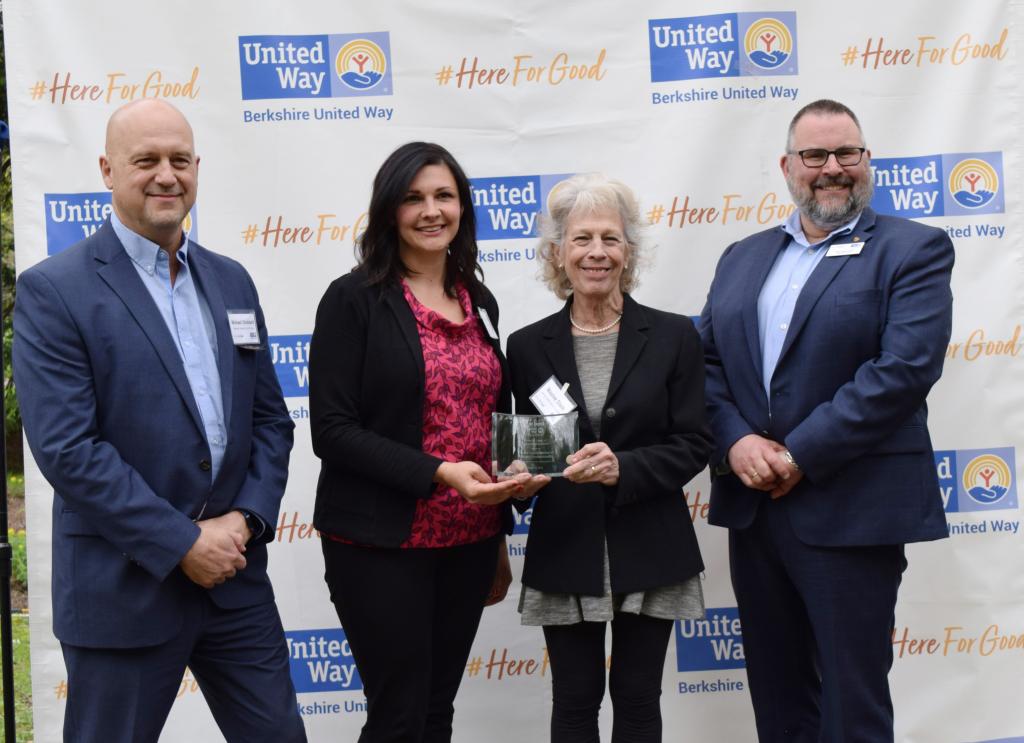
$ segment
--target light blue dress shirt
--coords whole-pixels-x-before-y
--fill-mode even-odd
[[[781,228],[791,236],[789,244],[778,256],[763,285],[758,298],[758,320],[760,347],[762,352],[763,386],[770,402],[770,384],[790,325],[796,302],[806,282],[827,251],[824,247],[834,236],[851,233],[860,218],[859,214],[846,224],[833,231],[824,239],[813,245],[807,239],[802,228],[799,211],[795,211]]]
[[[110,217],[112,227],[124,247],[144,285],[153,299],[175,343],[202,420],[211,456],[211,482],[216,478],[222,462],[227,442],[220,378],[217,363],[218,347],[214,322],[206,299],[201,295],[188,261],[188,241],[184,238],[176,254],[179,265],[173,288],[170,282],[169,256],[158,245],[127,228],[112,210]]]

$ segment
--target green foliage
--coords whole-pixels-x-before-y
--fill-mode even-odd
[[[29,629],[29,620],[27,615],[13,615],[12,620],[12,641],[14,661],[15,717],[16,739],[17,743],[30,743],[34,737],[33,733]]]
[[[20,530],[8,529],[8,540],[12,547],[12,582],[20,586],[22,590],[27,590],[27,568],[26,545],[26,534],[25,530]]]
[[[10,360],[12,332],[11,321],[13,311],[15,278],[10,150],[5,141],[0,148],[0,280],[2,284],[2,303],[0,309],[2,316],[3,389],[4,415],[4,424],[7,441],[15,444],[7,450],[12,453],[7,465],[14,471],[21,471],[22,465],[20,455],[21,429],[20,410],[16,398]],[[0,121],[9,123],[6,90],[6,72],[2,33],[0,33]],[[0,19],[0,31],[2,31],[2,19]]]
[[[14,264],[10,150],[4,145],[0,150],[0,279],[3,291],[2,320],[4,426],[7,442],[16,441],[15,450],[20,453],[21,423],[10,366],[11,320],[13,308],[15,275]],[[16,740],[20,743],[33,741],[29,623],[27,615],[13,615],[12,620],[12,642],[14,658],[15,714]],[[27,574],[24,530],[8,533],[13,549],[13,580],[27,585]],[[0,121],[9,122],[7,105],[5,52],[3,47],[2,10],[0,8]],[[12,496],[24,497],[24,478],[14,478]],[[19,456],[16,462],[9,458],[8,466],[21,473],[22,464]]]

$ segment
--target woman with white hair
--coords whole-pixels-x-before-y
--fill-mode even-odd
[[[661,741],[660,694],[665,655],[674,619],[703,617],[704,607],[699,575],[704,566],[682,493],[684,485],[705,467],[712,444],[704,406],[704,365],[699,338],[689,318],[640,305],[628,295],[637,284],[641,224],[637,199],[625,185],[600,175],[580,175],[558,184],[549,198],[549,217],[543,219],[539,254],[546,283],[566,304],[559,312],[514,333],[507,343],[516,413],[538,413],[529,396],[553,376],[579,406],[581,449],[569,457],[568,467],[540,491],[535,501],[526,552],[520,608],[523,625],[542,625],[554,677],[551,741],[598,741],[598,712],[605,688],[605,630],[612,624],[612,656],[608,683],[614,712],[612,742]]]

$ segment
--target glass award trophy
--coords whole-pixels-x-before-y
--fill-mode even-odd
[[[522,415],[499,413],[492,413],[492,459],[494,463],[494,475],[499,479],[523,473],[534,475],[542,474],[554,477],[560,476],[567,465],[566,457],[579,449],[578,410],[555,415]]]

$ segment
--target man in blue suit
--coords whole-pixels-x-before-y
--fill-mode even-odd
[[[927,424],[925,398],[940,375],[951,328],[953,246],[944,231],[871,211],[872,175],[860,125],[852,111],[836,101],[820,100],[805,106],[792,120],[781,165],[797,209],[787,223],[732,244],[721,257],[700,322],[707,366],[707,398],[717,449],[713,462],[710,523],[728,527],[732,579],[741,618],[749,684],[760,741],[893,741],[893,711],[887,678],[892,662],[891,635],[898,589],[905,566],[904,543],[945,538],[947,532]]]
[[[188,664],[226,738],[231,741],[304,741],[281,623],[266,570],[267,544],[272,538],[285,485],[293,429],[267,350],[267,335],[255,288],[243,266],[192,243],[183,235],[182,222],[195,201],[198,164],[191,129],[182,114],[165,102],[145,99],[117,110],[109,120],[101,172],[112,193],[113,214],[93,236],[23,272],[19,279],[14,320],[13,364],[26,436],[39,468],[54,488],[52,595],[55,633],[61,644],[69,676],[64,735],[66,741],[157,741]]]

